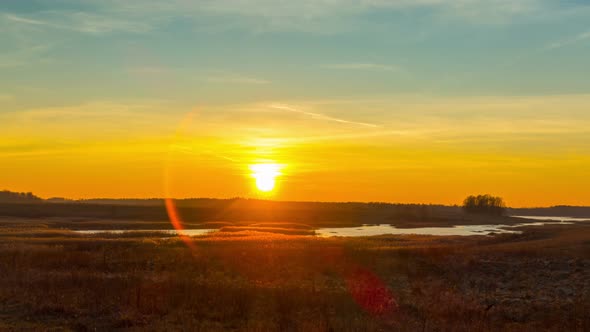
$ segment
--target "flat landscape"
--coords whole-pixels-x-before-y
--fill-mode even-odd
[[[590,329],[590,222],[521,227],[521,233],[472,236],[388,235],[368,237],[314,237],[314,225],[273,222],[227,226],[203,236],[187,237],[147,230],[143,232],[82,234],[72,231],[87,223],[94,227],[119,229],[119,221],[61,218],[32,218],[4,217],[0,220],[0,331],[111,331],[115,330],[244,331],[447,331],[586,331]]]
[[[590,0],[0,0],[0,332],[109,332],[113,331],[254,332],[590,332]]]

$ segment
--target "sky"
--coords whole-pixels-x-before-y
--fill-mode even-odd
[[[469,194],[489,193],[503,197],[509,206],[590,205],[590,1],[582,0],[316,0],[283,1],[257,0],[170,0],[3,0],[0,4],[0,189],[31,192],[43,197],[89,198],[94,197],[258,197],[281,200],[356,201],[459,204]],[[266,193],[256,189],[255,165],[271,165],[277,176],[275,189]]]

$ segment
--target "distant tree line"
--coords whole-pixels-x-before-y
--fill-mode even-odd
[[[504,202],[502,198],[494,196],[487,194],[483,195],[472,195],[467,197],[464,201],[462,206],[464,211],[468,213],[481,214],[490,215],[494,215],[499,216],[504,214],[506,207]]]
[[[2,190],[4,191],[0,191],[0,202],[35,202],[43,200],[32,193],[30,192],[20,192],[22,193],[17,192],[13,192],[6,190]]]

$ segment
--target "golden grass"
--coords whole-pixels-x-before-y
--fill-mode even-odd
[[[91,237],[64,231],[44,229],[50,236],[42,236],[43,228],[32,228],[27,231],[0,232],[0,330],[95,330],[276,331],[525,331],[552,330],[582,331],[590,329],[590,283],[590,227],[585,225],[532,228],[523,233],[488,237],[384,236],[366,238],[319,238],[306,235],[286,235],[283,231],[300,232],[307,229],[265,224],[246,228],[232,226],[232,230],[191,238],[191,249],[181,240],[147,233],[140,237],[123,237],[110,234]],[[268,229],[278,229],[283,233],[270,233]]]

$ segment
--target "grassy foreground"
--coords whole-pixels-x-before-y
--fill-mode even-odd
[[[590,224],[530,227],[522,234],[464,237],[386,236],[367,238],[317,238],[296,233],[281,234],[235,229],[195,238],[165,238],[157,234],[83,236],[69,232],[35,227],[0,230],[0,331],[60,331],[165,330],[194,331],[452,331],[586,331],[590,330],[590,237]]]

